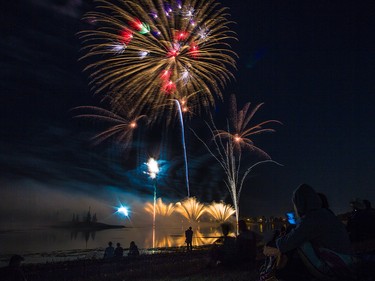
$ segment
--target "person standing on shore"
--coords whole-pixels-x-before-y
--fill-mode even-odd
[[[193,231],[191,225],[185,232],[185,236],[186,240],[185,241],[187,245],[187,251],[192,251],[192,243]]]

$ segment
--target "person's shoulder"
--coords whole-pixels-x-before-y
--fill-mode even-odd
[[[302,220],[301,219],[301,223],[310,224],[316,227],[316,225],[322,226],[319,229],[319,227],[315,230],[319,230],[323,228],[330,227],[330,228],[334,227],[338,227],[342,225],[343,224],[341,220],[332,212],[328,209],[323,208],[316,210],[307,216]]]
[[[311,211],[306,214],[303,219],[306,220],[320,218],[318,219],[327,218],[331,218],[336,217],[334,213],[328,209],[324,208],[320,208]]]

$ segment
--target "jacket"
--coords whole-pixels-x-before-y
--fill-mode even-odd
[[[298,213],[301,219],[297,226],[286,235],[277,239],[276,244],[277,248],[283,253],[290,251],[299,247],[306,242],[310,242],[314,247],[321,248],[326,248],[341,254],[350,254],[351,248],[349,237],[344,225],[334,214],[327,209],[322,207],[321,201],[314,189],[304,183],[296,189],[293,195],[293,202]]]

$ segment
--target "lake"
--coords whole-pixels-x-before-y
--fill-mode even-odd
[[[166,226],[158,226],[153,234],[153,227],[138,227],[114,229],[110,229],[95,231],[74,231],[67,229],[44,227],[0,231],[0,267],[7,265],[11,255],[16,254],[22,255],[25,259],[25,263],[46,262],[50,262],[93,257],[100,258],[103,256],[103,252],[109,241],[113,242],[114,246],[119,242],[123,248],[128,248],[131,241],[135,241],[139,248],[141,253],[149,252],[149,248],[179,247],[185,245],[185,239],[184,232],[187,226],[176,227]],[[221,231],[219,224],[193,225],[194,234],[193,239],[193,245],[196,246],[211,244],[221,235]],[[274,224],[253,224],[249,227],[254,231],[264,234],[274,229]]]

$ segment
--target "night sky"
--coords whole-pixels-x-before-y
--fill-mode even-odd
[[[233,30],[237,33],[239,41],[233,43],[233,48],[238,54],[236,77],[224,91],[224,103],[218,101],[215,114],[221,117],[226,110],[229,95],[235,93],[240,106],[249,101],[253,104],[265,103],[254,120],[276,119],[284,124],[275,127],[277,132],[255,137],[255,144],[269,153],[273,159],[284,166],[268,164],[254,169],[245,184],[240,206],[243,215],[281,215],[291,208],[291,193],[300,183],[308,183],[317,190],[326,194],[335,213],[349,211],[349,201],[356,197],[369,199],[375,206],[374,170],[375,116],[373,110],[375,89],[373,76],[375,72],[374,22],[375,6],[372,1],[289,1],[227,0],[221,2],[230,9]],[[151,199],[151,182],[142,171],[149,156],[155,156],[162,160],[162,171],[159,181],[160,197],[176,201],[185,197],[183,157],[178,122],[163,134],[164,127],[142,128],[136,133],[132,150],[124,154],[114,143],[106,142],[94,147],[89,139],[101,129],[93,123],[75,119],[71,109],[83,105],[99,105],[98,99],[89,89],[87,73],[82,72],[84,65],[77,60],[82,55],[77,34],[84,26],[80,18],[93,6],[90,0],[20,0],[8,1],[1,11],[0,110],[0,198],[8,203],[1,206],[2,215],[12,212],[22,212],[24,203],[43,211],[45,197],[68,204],[74,199],[78,206],[77,198],[90,198],[90,204],[98,204],[97,208],[105,209],[104,205],[115,205],[119,197],[128,198],[129,204],[137,197],[140,201]],[[224,176],[220,168],[187,127],[187,137],[191,190],[192,195],[205,202],[220,200],[230,201],[222,181]],[[202,135],[207,135],[201,119],[198,115],[188,125]],[[75,208],[61,204],[55,208]]]

